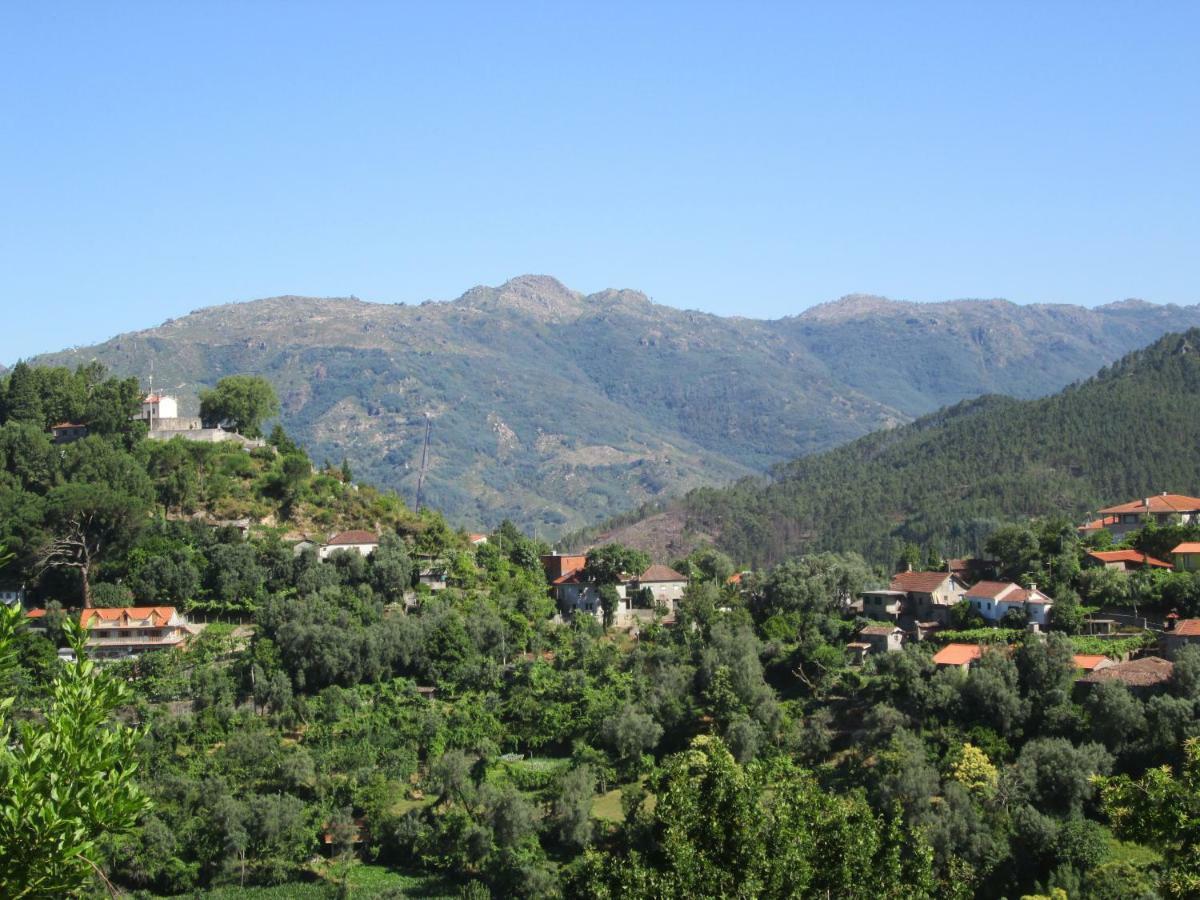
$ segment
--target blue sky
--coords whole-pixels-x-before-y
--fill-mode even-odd
[[[1200,3],[544,3],[44,3],[0,5],[0,300],[0,361],[95,341],[215,303],[288,293],[417,302],[529,272],[553,274],[574,288],[635,287],[670,305],[765,317],[781,316],[852,291],[915,299],[1001,296],[1020,302],[1101,303],[1133,296],[1161,302],[1197,302],[1200,252]]]

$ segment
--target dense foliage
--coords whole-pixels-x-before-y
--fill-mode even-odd
[[[159,895],[278,886],[285,896],[383,893],[382,878],[423,879],[425,895],[580,897],[798,896],[996,898],[1063,889],[1072,899],[1105,900],[1171,891],[1194,853],[1194,756],[1186,742],[1200,734],[1200,649],[1183,650],[1165,689],[1147,697],[1110,682],[1084,694],[1074,689],[1077,616],[1064,616],[1047,636],[1007,630],[972,672],[935,669],[930,641],[851,666],[845,646],[859,626],[847,603],[887,574],[855,553],[816,552],[732,579],[731,558],[709,549],[671,563],[691,578],[671,626],[645,621],[636,638],[587,617],[558,621],[539,559],[546,547],[507,522],[475,546],[433,513],[412,514],[396,498],[347,481],[341,467],[316,470],[282,429],[261,449],[142,440],[136,432],[101,433],[53,447],[38,423],[7,406],[0,428],[6,532],[17,553],[10,567],[48,609],[46,635],[17,631],[4,684],[6,714],[26,735],[54,725],[76,666],[59,660],[65,606],[168,602],[210,622],[187,646],[105,665],[105,683],[129,687],[118,717],[138,727],[136,745],[106,714],[83,721],[112,740],[82,747],[77,729],[54,776],[75,790],[95,773],[69,757],[103,749],[141,809],[130,832],[117,820],[87,855],[119,888]],[[1160,606],[1193,596],[1169,577],[1082,569],[1083,547],[1066,521],[1041,520],[997,529],[986,545],[1004,574],[1038,577],[1078,611],[1120,592]],[[62,533],[60,510],[89,497],[101,532],[86,594],[76,568],[40,566],[39,549]],[[313,526],[376,528],[381,543],[369,556],[343,550],[326,558],[292,540]],[[588,571],[602,583],[645,564],[645,555],[611,544],[590,554]],[[42,776],[30,779],[16,820],[54,797]],[[448,584],[434,594],[418,577],[433,570]],[[247,537],[224,520],[238,514],[254,520]],[[22,850],[8,864],[29,864]]]
[[[968,401],[894,430],[878,432],[832,451],[779,466],[770,483],[748,480],[726,489],[697,489],[684,500],[687,530],[716,535],[717,544],[736,559],[753,564],[773,563],[796,553],[824,549],[855,550],[878,562],[895,560],[906,543],[935,547],[943,556],[975,555],[1000,523],[1039,514],[1080,517],[1097,508],[1165,491],[1196,495],[1200,483],[1200,330],[1164,338],[1145,350],[1130,355],[1092,379],[1046,399],[1023,401],[993,396]]]

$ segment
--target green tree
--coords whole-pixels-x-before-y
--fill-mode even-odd
[[[1200,740],[1192,739],[1185,746],[1184,763],[1177,774],[1167,767],[1148,770],[1141,779],[1135,780],[1127,776],[1119,776],[1101,781],[1102,805],[1119,837],[1153,845],[1163,852],[1166,860],[1161,888],[1167,896],[1180,899],[1200,896]]]
[[[587,555],[583,574],[584,578],[599,585],[615,585],[628,575],[634,576],[639,575],[649,566],[649,558],[644,552],[625,547],[618,544],[607,544],[591,550]]]
[[[245,436],[253,438],[260,437],[263,422],[277,415],[281,412],[278,398],[270,382],[260,376],[242,375],[233,375],[220,379],[214,389],[200,392],[200,416],[207,426],[227,425]]]
[[[150,804],[134,782],[139,733],[113,720],[114,711],[129,700],[129,691],[121,682],[99,671],[86,657],[84,635],[79,625],[68,625],[69,640],[77,659],[59,666],[51,686],[51,699],[42,719],[11,724],[6,714],[14,699],[7,693],[0,698],[0,894],[12,898],[77,895],[100,875],[98,845],[101,838],[129,832]],[[0,684],[12,667],[15,636],[25,617],[17,607],[0,607]]]

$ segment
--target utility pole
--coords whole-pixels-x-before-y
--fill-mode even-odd
[[[422,501],[423,482],[426,472],[432,420],[428,412],[425,412],[425,430],[423,447],[416,491],[415,506],[415,511],[420,513]]]

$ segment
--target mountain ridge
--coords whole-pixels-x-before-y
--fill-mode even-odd
[[[748,479],[725,488],[699,488],[681,500],[605,528],[567,538],[566,545],[575,547],[614,540],[672,559],[696,547],[710,542],[745,564],[767,565],[796,554],[827,550],[860,552],[876,563],[892,563],[906,544],[916,544],[946,556],[981,553],[986,536],[1002,523],[1037,516],[1059,516],[1074,522],[1104,506],[1165,491],[1196,495],[1200,487],[1200,328],[1165,336],[1103,368],[1096,375],[1048,397],[1027,401],[989,394],[947,407],[896,429],[872,433],[844,446],[776,466],[770,479]]]
[[[635,289],[608,289],[586,295],[547,275],[524,275],[494,287],[477,285],[453,300],[409,304],[289,295],[201,308],[152,328],[122,334],[100,344],[34,357],[34,363],[71,365],[97,358],[118,374],[149,378],[193,409],[198,391],[235,371],[262,374],[275,383],[283,404],[283,423],[319,456],[348,460],[365,477],[413,496],[428,413],[434,419],[425,497],[468,527],[490,527],[506,516],[544,538],[591,524],[667,495],[763,472],[780,461],[833,447],[877,428],[898,425],[952,402],[991,392],[1036,397],[1079,379],[1165,332],[1200,324],[1200,307],[1040,308],[993,301],[958,301],[930,305],[851,294],[870,307],[832,317],[802,314],[771,320],[731,317],[659,305]]]

